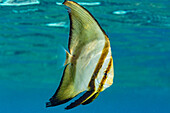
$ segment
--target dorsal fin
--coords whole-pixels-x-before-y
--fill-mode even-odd
[[[70,8],[69,12],[70,22],[70,30],[69,43],[68,47],[71,54],[78,51],[77,48],[83,44],[86,44],[91,41],[98,40],[105,40],[104,34],[105,35],[106,35],[102,28],[100,26],[97,21],[86,9],[75,2],[71,1],[64,1],[66,2],[62,3]],[[76,48],[74,47],[79,46]]]

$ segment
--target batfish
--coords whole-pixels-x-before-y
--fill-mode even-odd
[[[69,8],[70,27],[69,42],[68,47],[69,51],[66,51],[65,69],[64,69],[62,78],[58,88],[55,93],[46,104],[46,107],[50,107],[55,106],[66,103],[67,102],[78,95],[79,94],[83,92],[85,92],[83,95],[68,106],[64,109],[70,109],[75,107],[81,104],[84,105],[88,104],[94,100],[99,94],[101,92],[107,88],[112,85],[113,81],[114,74],[113,65],[113,61],[109,39],[106,34],[97,21],[92,15],[91,13],[77,3],[75,2],[66,0],[63,4]]]

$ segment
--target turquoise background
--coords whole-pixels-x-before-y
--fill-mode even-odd
[[[61,113],[65,112],[80,113],[146,113],[170,113],[170,29],[170,0],[75,0],[78,2],[100,2],[100,5],[90,6],[83,6],[93,14],[107,34],[110,39],[114,61],[114,67],[115,73],[114,84],[99,95],[99,97],[93,102],[85,106],[81,105],[68,111],[64,109],[69,103],[74,101],[74,99],[67,103],[56,107],[46,108],[45,104],[54,93],[58,86],[64,69],[63,64],[65,60],[65,53],[63,48],[67,49],[69,29],[69,18],[66,10],[64,6],[56,5],[56,2],[64,2],[61,0],[40,0],[41,3],[37,5],[19,6],[20,7],[12,6],[0,6],[0,113]],[[50,23],[60,23],[61,21],[65,25],[51,26],[47,25]],[[121,13],[117,14],[113,13],[122,10],[126,13]]]

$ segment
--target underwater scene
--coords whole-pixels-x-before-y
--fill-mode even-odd
[[[81,105],[69,110],[63,109],[81,96],[78,96],[66,103],[58,106],[50,107],[46,108],[46,104],[53,95],[60,83],[63,73],[66,56],[65,50],[68,50],[70,26],[70,22],[68,13],[69,9],[62,4],[65,0],[0,0],[0,113],[64,113],[68,112],[75,113],[141,113],[170,113],[170,26],[170,0],[74,0],[79,4],[84,7],[93,15],[107,35],[110,41],[114,67],[114,78],[112,86],[101,92],[97,98],[93,102],[86,105]]]

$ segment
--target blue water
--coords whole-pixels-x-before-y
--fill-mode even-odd
[[[98,98],[93,102],[87,105],[81,105],[69,111],[68,112],[77,113],[100,113],[104,112],[109,113],[169,113],[170,111],[170,58],[170,0],[104,0],[75,0],[78,2],[98,2],[101,4],[93,5],[84,5],[95,17],[108,35],[110,39],[114,61],[115,76],[113,85],[100,94]],[[0,113],[62,113],[67,111],[63,109],[71,102],[62,105],[50,108],[45,108],[45,104],[54,93],[58,86],[62,75],[63,65],[65,59],[65,55],[63,48],[67,49],[69,28],[69,20],[67,12],[64,6],[58,5],[64,1],[60,0],[40,0],[40,4],[19,6],[0,6]]]

